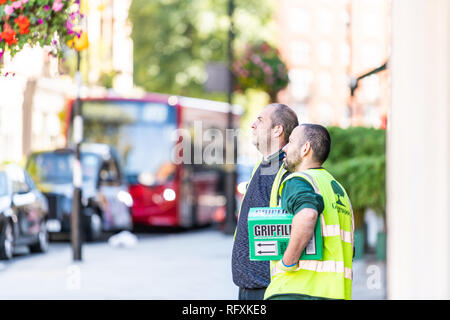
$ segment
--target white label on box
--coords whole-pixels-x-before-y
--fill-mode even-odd
[[[278,248],[277,241],[256,241],[254,242],[255,250],[255,255],[258,256],[277,256],[278,254]]]

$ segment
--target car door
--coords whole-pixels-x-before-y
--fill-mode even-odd
[[[11,180],[12,190],[12,202],[15,216],[17,221],[15,230],[16,242],[19,243],[27,240],[36,235],[39,231],[40,214],[38,209],[35,205],[36,200],[36,196],[32,191],[31,186],[27,183],[25,173],[20,167],[12,167],[7,171]]]
[[[25,171],[24,170],[25,180],[26,184],[27,184],[31,191],[35,196],[35,200],[31,205],[30,211],[31,210],[38,214],[36,221],[36,223],[40,225],[44,222],[45,222],[48,216],[48,202],[46,198],[37,188],[34,182],[29,174]]]
[[[128,192],[126,185],[122,181],[120,169],[118,163],[114,157],[112,157],[107,160],[104,160],[100,168],[99,177],[99,195],[102,200],[101,203],[104,219],[107,225],[105,225],[106,229],[115,230],[126,229],[130,229],[132,224],[129,206],[131,206],[131,197]]]

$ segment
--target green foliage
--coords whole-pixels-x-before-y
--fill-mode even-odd
[[[331,136],[332,142],[331,151],[327,162],[333,162],[365,156],[379,156],[385,154],[385,130],[362,127],[351,127],[344,129],[337,127],[327,127],[328,130]]]
[[[118,72],[114,70],[113,71],[107,72],[102,72],[100,75],[98,82],[104,87],[109,89],[113,87],[114,79]]]
[[[129,18],[133,26],[131,35],[134,43],[134,82],[147,91],[151,91],[208,98],[214,97],[223,100],[227,99],[225,94],[207,94],[204,89],[204,83],[206,79],[206,65],[210,62],[224,62],[227,58],[227,42],[229,25],[227,0],[133,0],[129,13]],[[236,47],[243,47],[242,43],[252,40],[260,40],[268,36],[263,27],[270,21],[272,14],[272,9],[268,4],[272,0],[236,0],[235,19]]]
[[[353,127],[346,129],[335,127],[327,128],[330,132],[332,143],[330,155],[324,165],[330,172],[345,188],[351,200],[353,208],[355,212],[362,212],[367,208],[371,208],[380,213],[384,214],[386,203],[385,170],[386,166],[385,147],[386,134],[385,130],[360,127]]]

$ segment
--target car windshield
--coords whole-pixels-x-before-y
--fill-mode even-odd
[[[0,196],[4,196],[8,194],[7,179],[5,172],[0,172]]]
[[[175,143],[172,136],[176,128],[176,113],[173,107],[166,104],[141,101],[84,101],[83,106],[84,128],[84,142],[103,143],[114,146],[118,150],[128,183],[134,184],[138,182],[150,185],[160,184],[172,178],[175,168],[171,158]]]
[[[31,156],[27,166],[28,171],[34,180],[39,183],[72,183],[73,179],[73,164],[75,160],[75,155],[72,153],[55,153],[52,152],[48,153],[41,153]],[[83,176],[83,182],[96,182],[100,163],[100,159],[97,155],[89,153],[82,153],[81,157]]]

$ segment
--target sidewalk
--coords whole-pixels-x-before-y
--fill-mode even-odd
[[[0,299],[152,299],[233,300],[237,298],[238,288],[232,283],[230,260],[231,262],[232,236],[226,236],[216,230],[204,229],[181,233],[165,234],[139,235],[139,243],[133,248],[116,248],[109,246],[107,242],[83,245],[83,262],[73,264],[70,243],[52,243],[49,252],[45,254],[20,256],[7,263],[0,263]],[[353,299],[384,299],[384,289],[368,289],[367,284],[367,268],[373,265],[362,261],[356,261],[354,269]],[[372,264],[379,268],[384,279],[384,264]]]
[[[386,263],[383,261],[377,261],[370,256],[369,256],[364,259],[353,261],[353,275],[352,298],[354,300],[382,300],[386,299]]]

